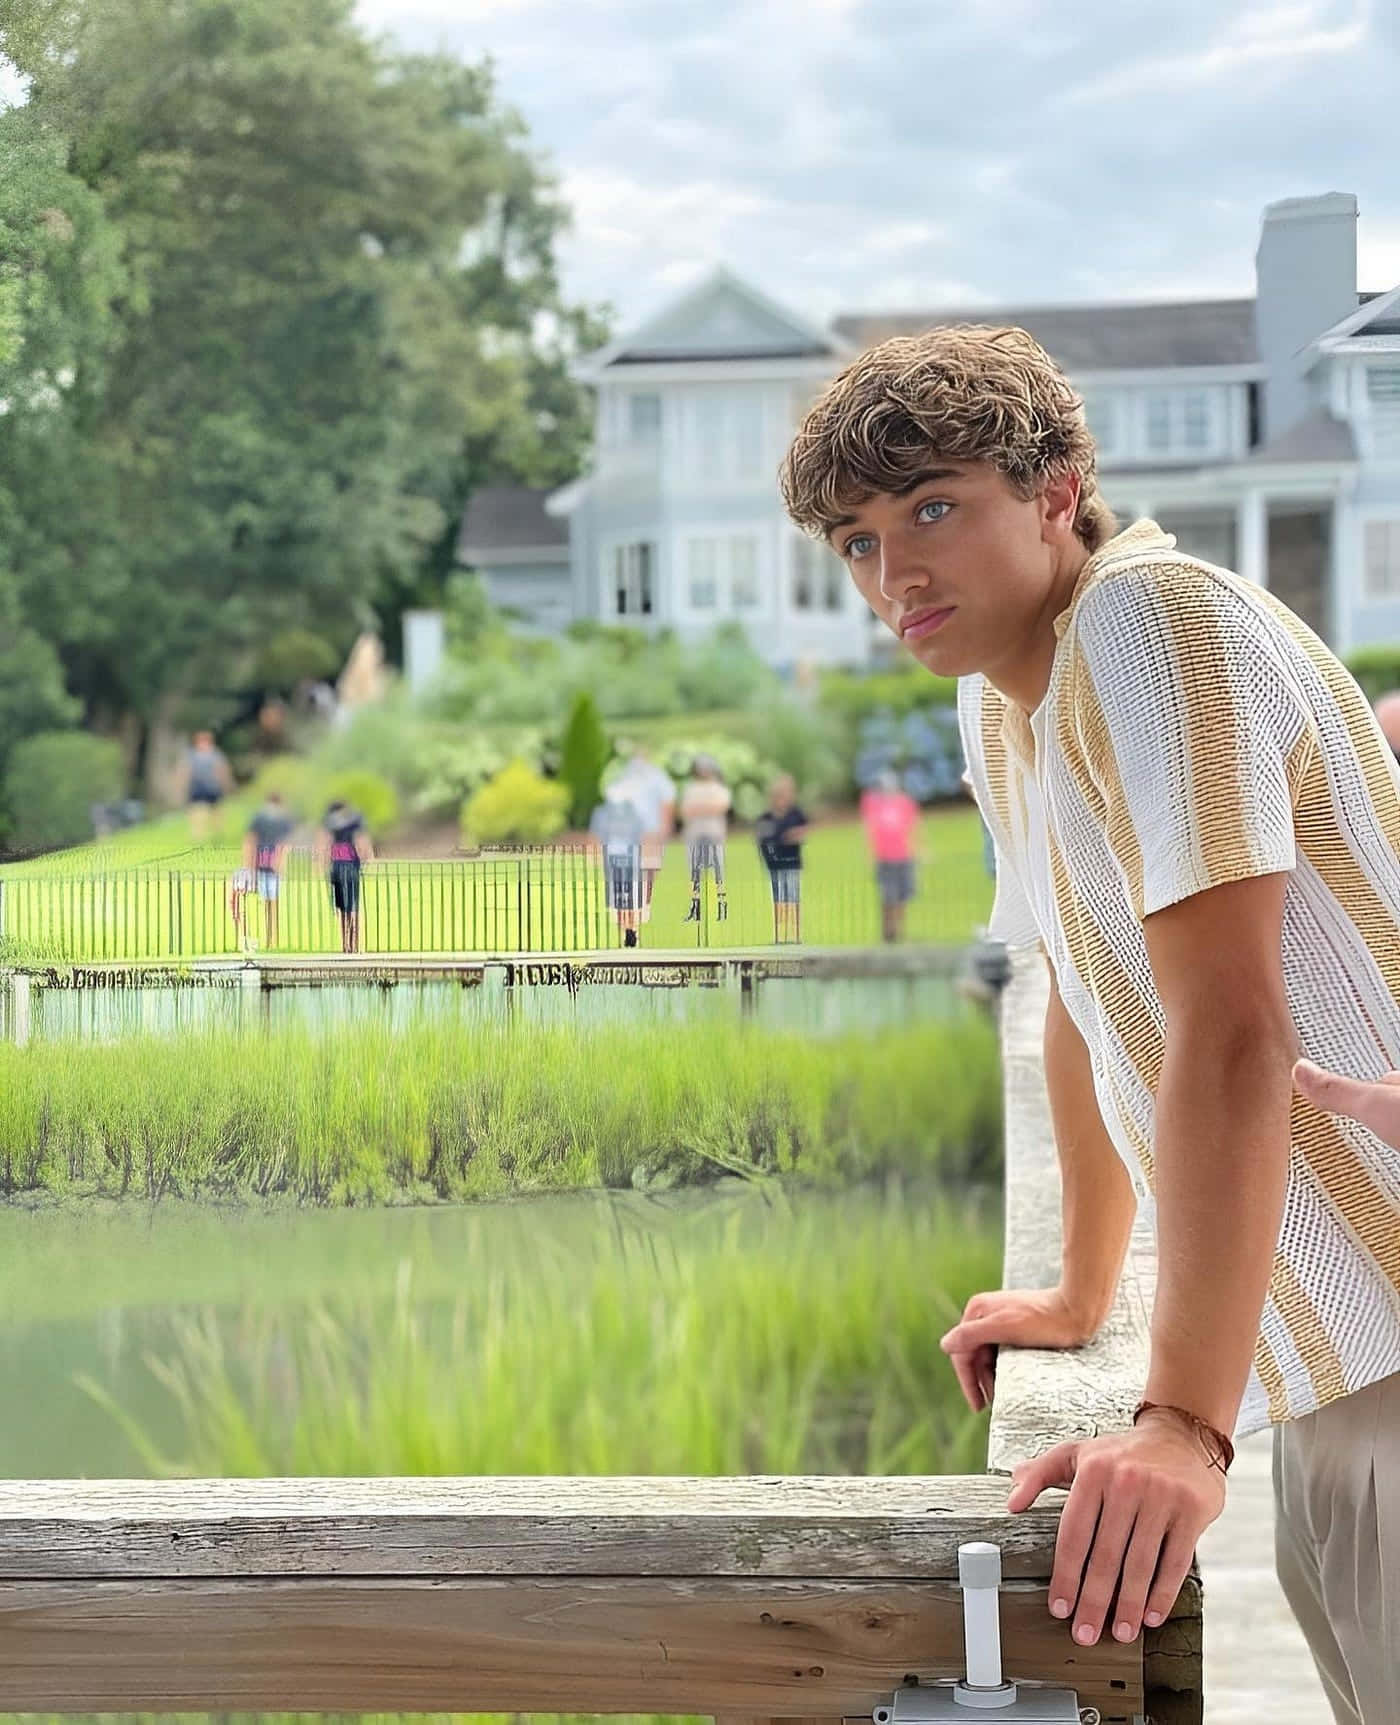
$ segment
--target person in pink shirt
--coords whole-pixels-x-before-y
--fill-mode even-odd
[[[863,792],[860,803],[861,816],[874,861],[881,906],[883,941],[894,942],[902,938],[907,905],[914,896],[914,850],[919,808],[914,799],[900,788],[898,777],[891,769],[882,772],[875,786]]]

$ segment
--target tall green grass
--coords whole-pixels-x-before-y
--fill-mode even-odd
[[[895,1171],[940,1173],[955,1181],[996,1177],[1000,1088],[995,1035],[987,1021],[969,1010],[944,1021],[891,1031],[806,1037],[710,1017],[670,1025],[581,1027],[421,1019],[400,1028],[357,1024],[334,1031],[134,1038],[103,1046],[37,1043],[23,1051],[0,1046],[0,1193],[263,1199],[273,1195],[328,1205],[469,1199],[546,1189],[701,1182],[723,1174],[797,1174],[840,1182]]]
[[[458,1292],[444,1298],[439,1267],[404,1257],[392,1284],[290,1302],[271,1296],[234,1310],[172,1313],[147,1326],[147,1368],[165,1388],[174,1415],[164,1444],[125,1418],[119,1398],[96,1384],[92,1390],[126,1426],[151,1473],[200,1475],[909,1473],[977,1471],[984,1460],[984,1422],[966,1411],[936,1340],[971,1293],[997,1274],[997,1227],[984,1204],[902,1184],[833,1194],[753,1191],[689,1214],[685,1205],[612,1204],[603,1227],[596,1211],[545,1224],[540,1201],[473,1210],[455,1232]]]

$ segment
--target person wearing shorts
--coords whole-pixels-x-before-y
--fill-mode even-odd
[[[327,808],[319,838],[319,849],[323,866],[327,868],[331,899],[339,920],[343,953],[353,953],[359,950],[362,866],[373,859],[372,847],[361,815],[342,801],[336,799]]]
[[[797,942],[800,938],[802,847],[808,828],[807,817],[797,801],[795,781],[785,773],[775,780],[770,790],[769,806],[756,823],[755,834],[763,860],[769,872],[774,910],[774,937],[777,944]]]
[[[641,816],[644,828],[641,846],[641,912],[643,921],[649,919],[655,881],[663,864],[666,844],[672,832],[676,799],[675,786],[667,773],[652,760],[648,749],[640,746],[634,749],[617,782],[624,787],[624,794]]]
[[[638,929],[645,910],[645,893],[642,870],[642,847],[646,828],[644,818],[630,799],[626,782],[620,778],[611,785],[590,819],[590,833],[599,850],[604,868],[606,903],[618,926],[625,946],[636,947],[639,940]]]
[[[902,937],[907,904],[913,899],[915,886],[914,841],[918,818],[918,804],[901,788],[898,776],[891,768],[881,773],[875,785],[861,795],[860,812],[874,861],[881,908],[883,941],[893,943]]]
[[[725,845],[728,815],[732,801],[729,789],[723,782],[718,765],[711,756],[700,755],[695,758],[692,778],[684,787],[680,803],[682,833],[686,844],[691,877],[691,903],[685,921],[700,922],[704,878],[708,872],[715,880],[717,920],[724,921],[727,916],[727,899],[725,885]]]
[[[206,729],[195,734],[185,760],[185,798],[189,812],[192,837],[196,843],[205,843],[210,835],[211,826],[224,799],[232,787],[232,774],[226,757],[216,744],[212,732]]]
[[[231,898],[231,909],[235,927],[246,943],[247,937],[244,904],[248,895],[255,892],[264,905],[264,942],[270,949],[277,941],[280,882],[287,841],[294,827],[279,792],[269,791],[262,805],[250,823],[244,839],[242,866],[235,876]]]

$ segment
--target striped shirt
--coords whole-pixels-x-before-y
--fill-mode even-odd
[[[1165,1023],[1141,925],[1152,913],[1219,883],[1287,872],[1281,959],[1301,1053],[1322,1065],[1368,1079],[1400,1067],[1400,774],[1363,694],[1324,644],[1267,590],[1183,555],[1152,522],[1141,521],[1108,543],[1086,564],[1069,607],[1056,621],[1057,646],[1045,700],[1028,716],[978,675],[962,680],[958,706],[971,783],[997,847],[998,882],[992,932],[1013,945],[1043,942],[1066,1008],[1088,1046],[1102,1118],[1148,1209],[1152,1204],[1155,1095],[1164,1059]],[[1400,1155],[1361,1126],[1321,1113],[1294,1096],[1286,1204],[1253,1363],[1236,1427],[1240,1436],[1307,1413],[1400,1370]]]

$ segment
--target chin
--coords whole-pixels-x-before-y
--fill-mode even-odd
[[[904,649],[921,665],[933,675],[952,678],[970,675],[981,669],[981,665],[965,646],[961,646],[955,641],[936,636],[910,645]]]

